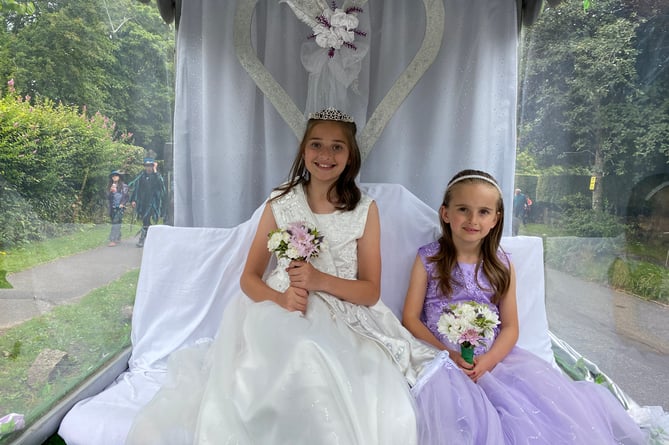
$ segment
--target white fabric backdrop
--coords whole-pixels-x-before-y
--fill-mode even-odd
[[[439,205],[447,180],[462,167],[489,170],[501,183],[507,203],[511,203],[515,162],[515,117],[517,61],[517,16],[515,0],[443,0],[445,13],[442,42],[437,57],[390,120],[363,164],[360,181],[401,183],[434,209]],[[177,40],[177,73],[174,142],[175,226],[231,227],[247,219],[273,187],[285,179],[299,143],[294,132],[240,64],[234,42],[234,20],[239,4],[248,4],[254,0],[191,0],[183,2]],[[369,0],[364,6],[361,28],[369,26],[365,40],[371,45],[359,76],[359,88],[363,96],[349,112],[357,118],[360,132],[389,89],[417,53],[425,34],[427,0]],[[308,76],[300,60],[300,47],[312,31],[295,17],[290,8],[276,0],[257,0],[249,33],[257,56],[302,112],[305,106]],[[507,221],[511,221],[510,208],[507,204]]]

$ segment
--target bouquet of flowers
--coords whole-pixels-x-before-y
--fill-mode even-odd
[[[494,335],[494,329],[500,322],[497,314],[490,309],[487,305],[481,304],[474,301],[470,301],[457,304],[453,304],[446,307],[437,324],[438,331],[447,337],[449,341],[460,345],[462,356],[468,363],[473,364],[474,349],[476,345],[484,345],[486,339],[492,339]]]
[[[24,414],[11,413],[0,418],[0,437],[4,435],[24,428],[25,426]]]
[[[278,259],[285,258],[289,260],[308,261],[312,258],[317,257],[321,249],[323,242],[323,237],[316,228],[310,227],[305,222],[295,222],[290,224],[284,229],[278,229],[271,231],[268,235],[268,241],[267,245],[269,251],[275,253]]]

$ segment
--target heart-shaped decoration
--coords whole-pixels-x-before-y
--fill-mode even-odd
[[[362,131],[357,135],[363,161],[367,156],[390,119],[416,84],[435,60],[441,45],[444,30],[445,14],[442,0],[423,0],[426,22],[425,35],[420,48],[410,63],[396,81],[373,112]],[[299,140],[303,135],[307,123],[304,114],[258,58],[253,48],[251,40],[251,24],[254,10],[258,0],[239,0],[236,11],[234,35],[234,44],[239,61],[258,87],[274,106]]]

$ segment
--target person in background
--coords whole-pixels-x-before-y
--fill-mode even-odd
[[[525,204],[523,210],[523,214],[522,221],[523,225],[526,225],[529,219],[533,202],[529,195],[525,194]]]
[[[526,195],[522,193],[521,188],[516,188],[514,192],[513,207],[513,216],[516,218],[522,218],[523,216],[526,203]]]
[[[165,193],[165,188],[164,181],[160,173],[157,172],[157,164],[153,158],[144,158],[144,171],[141,173],[129,184],[132,189],[130,201],[132,206],[135,210],[136,214],[142,221],[142,227],[137,247],[143,247],[149,226],[153,223],[157,223],[159,219],[163,214],[163,209]]]
[[[108,187],[108,193],[109,213],[111,221],[111,229],[108,247],[114,247],[121,241],[121,227],[126,204],[129,198],[129,188],[121,178],[121,173],[117,170],[111,171]]]

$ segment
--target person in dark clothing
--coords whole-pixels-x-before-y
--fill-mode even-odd
[[[156,164],[153,158],[144,158],[144,171],[139,175],[129,184],[132,189],[130,201],[132,206],[135,210],[136,214],[142,221],[142,227],[137,247],[143,247],[149,226],[153,223],[157,223],[160,217],[163,216],[163,204],[165,193],[165,188],[163,178],[157,171]]]

